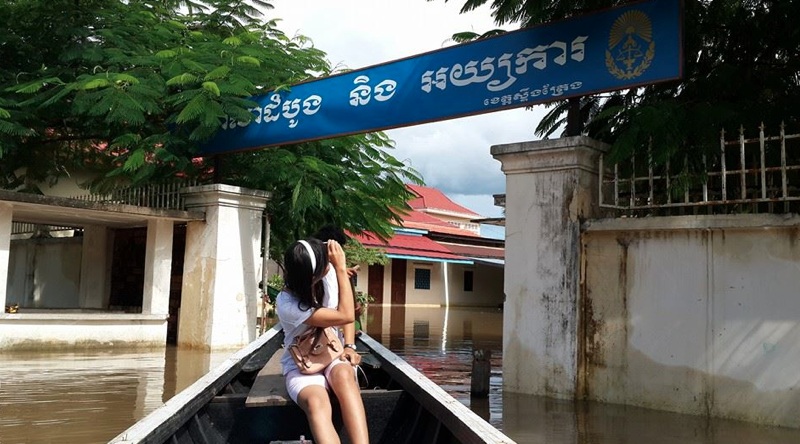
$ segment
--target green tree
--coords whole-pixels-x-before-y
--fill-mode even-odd
[[[273,195],[267,207],[272,220],[273,240],[271,244],[272,258],[281,258],[284,251],[293,240],[311,235],[324,225],[333,225],[355,233],[369,231],[384,239],[393,236],[393,226],[401,222],[401,213],[409,208],[405,202],[410,196],[404,181],[420,182],[416,173],[384,151],[392,147],[392,143],[383,133],[370,133],[322,141],[317,141],[265,150],[236,154],[225,160],[223,175],[229,183],[260,189],[272,190]]]
[[[384,265],[388,264],[389,259],[386,255],[385,250],[381,248],[371,248],[365,247],[362,243],[355,239],[350,239],[344,248],[347,256],[348,266],[354,266],[358,264],[376,265],[374,264]]]
[[[800,31],[795,22],[800,13],[800,2],[773,0],[685,0],[684,76],[683,80],[597,96],[574,99],[571,106],[562,101],[551,105],[551,110],[537,127],[539,135],[551,134],[570,119],[584,122],[583,133],[614,144],[612,154],[619,160],[640,151],[642,155],[652,139],[655,165],[663,165],[669,156],[686,155],[690,161],[689,167],[699,166],[702,155],[718,149],[719,130],[735,131],[741,125],[754,130],[762,121],[775,129],[782,120],[796,128],[800,111],[796,104],[800,96]],[[523,28],[625,3],[617,0],[465,0],[462,9],[465,13],[489,3],[497,25],[518,24]]]
[[[0,132],[0,186],[13,189],[39,182],[56,180],[78,169],[98,171],[98,181],[92,186],[100,188],[118,183],[137,185],[178,175],[206,179],[217,164],[196,157],[196,147],[214,135],[225,118],[250,122],[251,97],[273,89],[285,89],[292,83],[332,73],[325,54],[303,37],[289,38],[261,14],[272,7],[267,1],[83,0],[8,0],[0,3]],[[383,134],[369,134],[226,156],[216,174],[225,182],[273,191],[270,207],[274,227],[273,257],[292,238],[307,235],[324,223],[335,223],[353,231],[370,230],[384,237],[391,234],[391,224],[407,207],[405,202],[409,195],[402,183],[421,181],[416,173],[387,153],[392,144]]]

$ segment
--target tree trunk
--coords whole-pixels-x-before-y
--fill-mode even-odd
[[[564,135],[566,137],[581,135],[583,128],[583,124],[581,120],[581,97],[568,98],[567,126]]]

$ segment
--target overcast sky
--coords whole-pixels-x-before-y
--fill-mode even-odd
[[[458,14],[463,0],[444,1],[402,0],[274,0],[275,9],[267,13],[268,18],[280,18],[279,28],[289,35],[302,34],[312,39],[316,47],[326,52],[333,65],[342,64],[348,68],[355,69],[401,58],[451,45],[448,40],[453,33],[471,30],[479,33],[495,28],[488,7],[465,14]],[[489,150],[491,145],[534,140],[533,130],[545,111],[540,105],[532,111],[517,109],[387,131],[396,144],[393,155],[411,165],[421,173],[427,185],[439,188],[457,202],[487,217],[501,216],[501,209],[493,205],[492,194],[505,193],[505,179],[498,162],[491,157]]]

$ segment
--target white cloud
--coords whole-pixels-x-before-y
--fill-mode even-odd
[[[267,12],[269,18],[278,17],[282,19],[279,28],[289,35],[300,34],[310,37],[318,48],[326,52],[331,63],[343,63],[352,70],[437,49],[444,45],[453,33],[470,30],[482,32],[495,28],[489,8],[483,7],[466,14],[458,14],[463,1],[385,0],[275,0],[275,10]],[[532,111],[518,109],[387,131],[396,143],[395,157],[405,160],[422,174],[427,184],[439,188],[452,197],[458,195],[465,206],[488,216],[498,216],[501,210],[494,207],[491,195],[505,192],[505,179],[498,162],[489,155],[491,145],[534,140],[533,130],[544,112],[541,106]]]
[[[533,131],[542,110],[527,111],[523,109],[518,109],[390,131],[387,133],[395,140],[397,148],[394,154],[401,160],[405,160],[421,173],[429,186],[434,186],[449,194],[454,193],[466,195],[487,195],[501,193],[505,191],[505,177],[500,168],[500,163],[490,155],[490,147],[494,145],[529,140],[533,139]]]

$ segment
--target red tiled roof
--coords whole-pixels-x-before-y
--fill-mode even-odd
[[[358,240],[366,247],[376,247],[383,248],[387,254],[403,255],[408,256],[415,256],[423,258],[430,258],[452,260],[465,260],[465,258],[451,253],[448,249],[427,237],[411,235],[395,234],[386,244],[370,233],[362,233],[364,234],[353,236]]]
[[[408,222],[425,224],[454,227],[454,226],[450,224],[443,220],[437,218],[428,214],[415,210],[411,210],[408,214],[402,217],[404,222]]]
[[[492,258],[497,259],[504,259],[504,248],[496,248],[479,246],[458,244],[441,243],[441,245],[448,249],[452,253],[463,256],[470,257]]]
[[[465,214],[468,216],[475,216],[480,217],[480,215],[464,207],[457,204],[450,199],[439,190],[435,188],[421,186],[410,184],[406,184],[407,188],[419,197],[409,200],[409,205],[415,209],[436,209]]]

